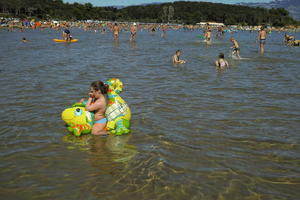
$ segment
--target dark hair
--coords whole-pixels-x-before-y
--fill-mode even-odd
[[[101,81],[95,81],[91,83],[91,87],[96,91],[99,91],[100,90],[102,94],[107,94],[108,90],[108,88],[109,86]]]
[[[178,49],[178,51],[177,49],[175,53],[181,52],[182,51]]]
[[[224,59],[224,55],[225,54],[221,53],[219,54],[219,58],[220,58]]]

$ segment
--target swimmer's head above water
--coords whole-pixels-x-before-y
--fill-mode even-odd
[[[176,50],[175,54],[178,56],[182,55],[181,54],[181,50],[177,49],[179,50]]]

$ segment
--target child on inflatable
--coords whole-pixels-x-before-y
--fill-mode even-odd
[[[105,116],[105,114],[107,103],[107,99],[106,95],[108,90],[108,85],[105,84],[101,81],[95,81],[91,83],[91,84],[88,101],[87,100],[85,109],[90,112],[94,112],[94,124],[92,128],[92,134],[95,135],[105,135],[107,134],[106,130],[106,126],[107,120]],[[81,104],[85,99],[84,98],[80,100]]]

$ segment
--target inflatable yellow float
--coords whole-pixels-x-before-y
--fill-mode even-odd
[[[78,39],[73,39],[69,41],[61,39],[53,39],[54,42],[61,43],[73,43],[78,41]]]
[[[123,91],[124,85],[119,79],[113,78],[107,81],[106,84],[109,85],[108,91],[107,96],[108,94],[108,103],[105,115],[108,121],[106,129],[111,133],[117,135],[121,135],[130,133],[130,126],[131,112],[128,104],[118,95]],[[85,110],[85,103],[74,103],[71,108],[65,109],[62,113],[62,119],[67,125],[67,130],[74,134],[74,135],[79,136],[83,134],[87,134],[91,133],[91,130],[94,123],[94,114],[91,112]]]

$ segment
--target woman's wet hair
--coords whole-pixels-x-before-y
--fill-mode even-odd
[[[99,91],[100,90],[102,94],[107,94],[108,90],[108,88],[109,86],[101,81],[95,81],[91,83],[91,87],[96,91]]]
[[[221,53],[219,54],[219,58],[224,59],[224,55],[225,54]]]

